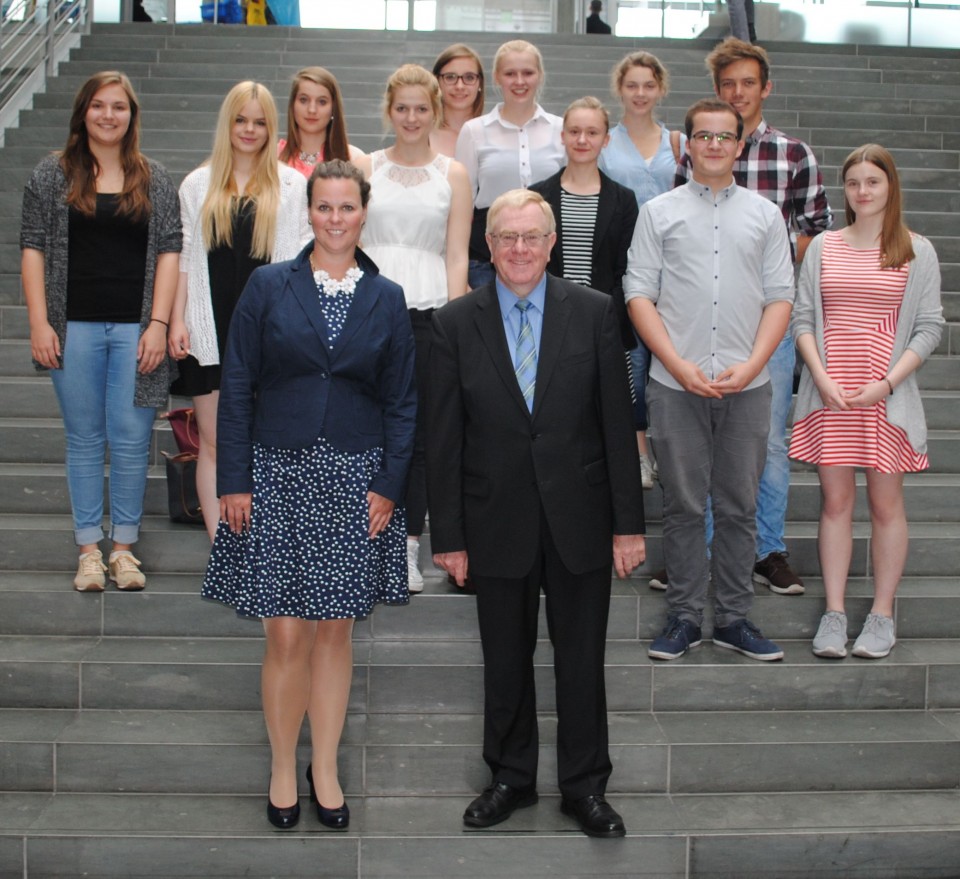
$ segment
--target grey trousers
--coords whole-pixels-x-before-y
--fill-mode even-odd
[[[770,416],[771,392],[769,383],[754,389],[716,399],[702,397],[650,380],[647,389],[652,441],[664,494],[663,549],[669,584],[666,596],[670,615],[701,625],[711,574],[714,587],[714,625],[726,626],[749,615],[753,599],[752,572],[755,560],[756,533],[755,512],[759,480],[764,467]],[[714,527],[711,560],[705,554],[705,515],[708,497],[712,497]]]

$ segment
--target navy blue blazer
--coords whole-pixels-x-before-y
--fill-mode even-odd
[[[358,249],[357,261],[364,274],[356,289],[342,333],[332,347],[328,343],[327,329],[309,262],[310,244],[293,260],[259,267],[249,279],[232,316],[222,371],[217,427],[217,490],[219,495],[252,492],[252,443],[287,449],[307,448],[322,436],[339,451],[360,452],[376,447],[384,448],[383,462],[369,489],[398,503],[402,501],[413,450],[417,402],[414,384],[414,341],[402,288],[382,276],[373,261]]]

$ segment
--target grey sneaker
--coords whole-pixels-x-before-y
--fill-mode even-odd
[[[817,656],[831,658],[844,658],[847,654],[846,644],[847,640],[847,619],[845,614],[834,611],[828,611],[822,616],[817,633],[812,644],[812,652]]]
[[[649,585],[651,589],[662,591],[666,591],[668,587],[668,580],[666,568],[662,568],[653,573],[649,580]]]
[[[867,616],[862,630],[855,642],[852,652],[854,656],[873,659],[887,657],[896,642],[894,622],[892,618],[877,614],[871,613]]]

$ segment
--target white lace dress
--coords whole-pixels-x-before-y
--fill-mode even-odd
[[[371,155],[371,195],[360,247],[377,265],[382,275],[402,285],[408,308],[418,310],[437,308],[447,303],[447,283],[445,257],[446,230],[453,192],[447,178],[451,159],[438,154],[429,165],[418,167],[401,166],[390,161],[383,150]]]

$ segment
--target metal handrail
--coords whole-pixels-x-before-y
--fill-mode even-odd
[[[78,42],[81,34],[89,32],[92,16],[93,0],[0,0],[0,129],[10,125],[20,110],[27,106],[35,93],[44,87],[47,77],[55,75],[58,64]]]

